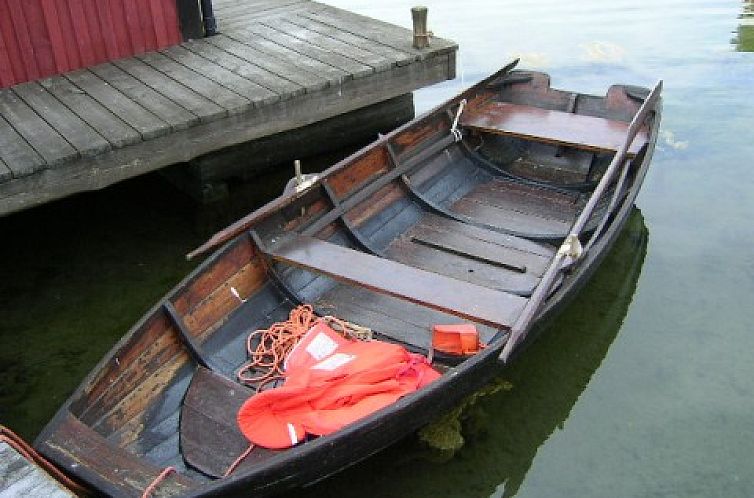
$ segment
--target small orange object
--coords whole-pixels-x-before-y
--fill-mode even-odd
[[[479,338],[479,334],[476,328],[473,324],[456,324],[452,325],[433,325],[432,346],[435,351],[452,355],[466,355],[478,353],[484,347]]]

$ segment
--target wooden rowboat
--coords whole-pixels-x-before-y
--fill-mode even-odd
[[[34,442],[37,449],[71,475],[100,492],[114,496],[138,496],[152,483],[155,495],[264,495],[316,481],[371,455],[424,424],[484,384],[502,363],[510,361],[533,339],[530,330],[564,304],[596,268],[620,232],[648,169],[659,127],[661,82],[652,90],[616,84],[602,97],[551,89],[547,74],[513,70],[514,62],[463,93],[326,170],[317,180],[302,184],[216,235],[196,253],[223,245],[139,321],[90,374]],[[309,440],[285,451],[255,448],[227,478],[221,475],[249,445],[236,426],[236,410],[254,391],[235,382],[234,371],[245,362],[247,333],[287,318],[290,309],[302,303],[312,303],[317,310],[372,329],[380,340],[400,343],[411,351],[428,353],[432,324],[474,322],[488,346],[476,355],[461,359],[435,355],[434,366],[443,373],[442,378],[333,434]]]

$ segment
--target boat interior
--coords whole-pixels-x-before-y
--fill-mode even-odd
[[[310,302],[318,314],[332,315],[372,329],[377,339],[399,343],[414,352],[429,354],[432,324],[475,323],[484,343],[504,338],[537,286],[552,259],[626,135],[628,124],[649,92],[639,87],[613,86],[602,98],[552,89],[547,74],[515,71],[493,78],[467,96],[465,107],[459,114],[459,100],[383,138],[324,173],[314,187],[295,192],[268,208],[255,224],[218,251],[139,322],[85,382],[49,430],[38,439],[46,454],[70,453],[122,489],[143,490],[161,469],[170,466],[179,470],[168,483],[183,491],[219,477],[249,444],[236,429],[236,411],[255,388],[234,383],[235,372],[247,362],[246,340],[249,333],[287,319],[293,307]],[[643,163],[652,128],[650,119],[628,150],[626,183],[612,186],[599,202],[584,232],[594,231],[607,212],[612,196],[626,197]],[[275,456],[279,452],[256,447],[237,469],[239,473]],[[442,372],[455,367],[462,359],[437,355],[433,364]],[[110,475],[112,467],[129,468],[129,477]]]

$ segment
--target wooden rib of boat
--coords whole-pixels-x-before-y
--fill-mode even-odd
[[[178,470],[159,482],[154,495],[223,496],[260,496],[319,480],[376,452],[424,424],[485,383],[501,364],[511,360],[532,340],[531,327],[565,304],[601,261],[623,227],[649,166],[660,121],[660,83],[652,91],[634,86],[614,85],[601,97],[552,89],[547,74],[513,69],[513,63],[453,99],[387,135],[324,172],[319,178],[291,190],[217,235],[199,250],[222,246],[140,320],[91,373],[37,438],[37,449],[83,483],[111,496],[139,496],[167,466]],[[400,343],[413,352],[428,352],[432,324],[474,322],[487,348],[463,360],[434,356],[434,366],[443,373],[442,378],[333,434],[309,440],[285,451],[255,448],[227,478],[221,474],[249,446],[236,426],[237,407],[255,391],[234,382],[234,371],[247,360],[245,343],[248,333],[287,318],[291,309],[302,303],[312,303],[316,310],[371,328],[380,340]]]

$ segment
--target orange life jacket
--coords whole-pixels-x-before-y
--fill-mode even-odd
[[[401,397],[422,387],[440,376],[428,363],[424,356],[410,353],[399,345],[377,341],[362,342],[345,339],[322,322],[318,322],[306,334],[286,359],[286,379],[283,386],[258,393],[247,400],[238,412],[237,419],[241,431],[252,443],[269,448],[287,448],[303,440],[306,434],[321,435],[329,434],[394,402]]]

